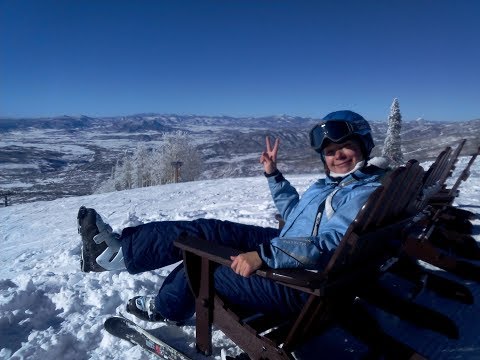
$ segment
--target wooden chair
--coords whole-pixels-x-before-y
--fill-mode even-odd
[[[449,298],[468,304],[473,302],[473,296],[467,288],[455,282],[417,265],[417,260],[421,260],[461,277],[472,280],[480,281],[480,267],[468,260],[480,260],[480,249],[475,239],[466,233],[472,228],[469,220],[459,216],[452,204],[461,183],[468,178],[470,169],[480,150],[471,156],[470,160],[450,190],[445,187],[445,174],[451,174],[461,148],[465,142],[463,140],[446,162],[448,148],[440,154],[427,172],[419,200],[411,206],[412,214],[421,210],[403,242],[401,260],[389,270],[412,281],[423,282],[424,287],[419,287],[419,292],[426,286]],[[430,191],[432,186],[441,187],[438,191]],[[404,266],[405,262],[409,266]]]
[[[461,139],[454,152],[450,146],[446,147],[437,157],[425,173],[422,191],[422,195],[415,204],[416,208],[414,211],[420,211],[429,203],[433,196],[434,196],[440,192],[445,188],[445,181],[452,174],[459,155],[466,141],[465,139]]]
[[[480,152],[480,146],[475,153],[471,155],[469,161],[456,180],[451,188],[449,189],[444,185],[442,190],[432,196],[429,203],[436,207],[440,207],[451,206],[454,200],[458,196],[460,184],[466,181],[470,175],[470,169],[477,157]]]
[[[470,169],[480,152],[480,146],[470,158],[467,164],[458,177],[450,189],[445,186],[442,190],[435,194],[429,199],[429,204],[433,207],[431,222],[435,224],[430,237],[433,244],[440,247],[449,252],[471,260],[480,260],[480,248],[475,239],[471,236],[473,227],[471,221],[475,216],[472,212],[458,208],[453,206],[454,199],[459,195],[459,190],[461,183],[466,181],[470,174]]]
[[[180,237],[174,244],[184,251],[184,262],[190,285],[196,299],[196,340],[198,349],[205,354],[211,354],[211,328],[213,324],[228,336],[253,359],[292,359],[291,352],[311,335],[320,333],[334,324],[338,324],[368,344],[372,354],[384,354],[388,357],[399,358],[423,358],[412,349],[387,335],[361,305],[361,301],[366,298],[365,289],[377,280],[386,261],[396,255],[396,251],[406,235],[405,230],[410,228],[415,218],[407,211],[410,203],[416,201],[424,180],[424,171],[416,161],[409,161],[406,165],[396,169],[385,178],[384,184],[374,191],[348,229],[325,269],[319,273],[300,269],[260,269],[252,276],[261,276],[309,294],[309,298],[301,312],[293,319],[281,319],[270,314],[257,314],[236,308],[216,295],[213,283],[213,271],[217,265],[231,266],[230,256],[238,254],[236,250],[221,246],[213,247],[203,239]],[[447,319],[440,316],[440,321],[454,327]],[[430,315],[435,313],[423,308]]]
[[[403,245],[404,255],[389,271],[418,284],[418,293],[427,288],[448,297],[467,304],[473,302],[473,297],[467,288],[455,282],[417,265],[417,260],[425,261],[457,275],[471,279],[479,280],[480,270],[477,266],[462,259],[480,260],[480,249],[474,238],[467,234],[472,228],[471,223],[464,216],[466,211],[461,211],[452,206],[453,198],[458,195],[458,189],[462,181],[467,179],[472,165],[478,155],[478,151],[472,157],[454,184],[451,189],[447,189],[445,182],[448,176],[451,176],[461,150],[465,144],[465,140],[461,140],[454,152],[448,147],[440,153],[434,162],[425,173],[421,194],[416,201],[410,204],[409,210],[412,214],[419,213],[416,223],[411,229]]]
[[[455,168],[455,166],[458,160],[458,158],[466,142],[466,139],[462,139],[457,146],[454,151],[452,151],[449,157],[447,162],[441,172],[438,181],[444,189],[445,186],[445,182],[448,177],[452,176],[452,174]]]
[[[415,220],[410,223],[402,244],[402,250],[393,265],[388,268],[387,272],[401,277],[415,284],[414,290],[410,295],[412,299],[426,289],[432,290],[439,295],[466,304],[472,304],[474,300],[471,291],[464,285],[420,265],[418,259],[464,278],[480,281],[480,267],[467,260],[480,260],[480,249],[474,238],[466,234],[472,230],[468,218],[471,214],[451,206],[456,195],[457,197],[459,185],[469,177],[470,169],[480,150],[473,154],[465,168],[455,182],[451,189],[447,188],[445,181],[452,174],[465,140],[462,140],[452,153],[450,146],[442,151],[426,173],[420,194],[416,201],[410,203],[409,210],[412,215],[418,213]],[[436,331],[453,338],[459,337],[457,327],[441,314],[427,309],[420,309],[412,303],[405,302],[387,292],[378,282],[374,282],[370,287],[364,288],[361,295],[371,304],[396,314],[403,319],[408,319],[413,315],[416,324]]]
[[[455,182],[452,188],[448,189],[446,183],[446,179],[452,175],[460,153],[464,146],[466,139],[462,139],[453,152],[449,146],[441,152],[434,162],[426,172],[424,187],[422,191],[424,200],[416,204],[418,208],[418,211],[423,209],[427,203],[438,209],[443,210],[437,214],[445,221],[452,222],[459,220],[455,225],[457,227],[464,227],[461,223],[476,217],[472,212],[456,208],[451,205],[459,193],[459,187],[463,181],[466,181],[470,174],[470,168],[480,151],[480,146],[476,153],[472,154],[469,162]],[[471,226],[467,224],[467,232],[471,231]]]

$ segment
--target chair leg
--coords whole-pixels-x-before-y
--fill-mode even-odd
[[[272,360],[293,360],[293,357],[287,349],[279,348],[276,343],[275,343],[269,339],[259,335],[254,329],[247,325],[242,323],[236,314],[227,308],[222,300],[217,296],[215,296],[214,311],[215,326],[229,336],[229,338],[243,350],[253,360],[267,359]]]
[[[287,336],[283,346],[284,349],[293,349],[301,342],[314,326],[318,329],[321,328],[322,323],[324,323],[330,318],[326,301],[315,295],[311,295],[304,306],[292,327]]]
[[[201,279],[198,290],[198,295],[196,298],[196,344],[197,350],[208,356],[212,354],[212,331],[214,298],[213,265],[208,259],[202,258],[201,261]]]

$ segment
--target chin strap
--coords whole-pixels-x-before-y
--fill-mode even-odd
[[[353,169],[346,173],[341,174],[330,171],[329,176],[333,178],[343,178],[348,175],[361,168],[365,165],[365,160],[361,160],[363,161],[358,162]]]

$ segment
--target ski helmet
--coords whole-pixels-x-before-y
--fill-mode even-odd
[[[310,143],[311,147],[322,156],[322,160],[324,161],[323,149],[327,146],[328,142],[341,143],[351,139],[357,140],[360,144],[363,155],[365,159],[369,158],[371,151],[375,145],[371,133],[371,128],[368,122],[360,115],[352,111],[346,110],[331,112],[323,118],[321,122],[313,127],[309,133]]]

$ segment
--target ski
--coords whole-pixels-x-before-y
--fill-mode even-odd
[[[146,330],[136,324],[132,321],[122,316],[114,316],[107,319],[104,324],[105,330],[114,336],[138,345],[147,351],[156,355],[165,360],[192,360],[191,358],[165,342],[159,339]]]

